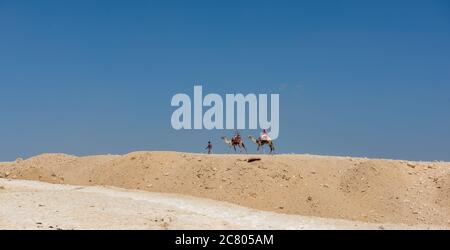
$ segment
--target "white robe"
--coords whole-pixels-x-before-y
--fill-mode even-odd
[[[271,139],[267,133],[261,133],[260,138],[261,140],[266,141],[271,141]]]

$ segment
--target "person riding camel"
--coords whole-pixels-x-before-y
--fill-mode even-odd
[[[241,141],[241,137],[238,131],[236,131],[236,133],[234,137],[233,136],[232,141],[236,143],[236,144],[240,142]]]
[[[269,135],[268,134],[267,130],[265,129],[263,129],[263,131],[260,136],[260,140],[264,142],[264,141],[267,142],[271,141],[271,139]]]

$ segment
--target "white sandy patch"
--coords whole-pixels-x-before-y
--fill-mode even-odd
[[[250,209],[232,204],[205,199],[175,194],[168,194],[128,190],[109,187],[88,187],[68,185],[51,184],[33,181],[0,179],[0,229],[378,229],[382,228],[390,229],[413,228],[401,225],[390,225],[372,224],[350,221],[309,217],[294,215],[287,215]],[[429,228],[417,226],[415,228]]]

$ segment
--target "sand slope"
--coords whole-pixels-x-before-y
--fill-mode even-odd
[[[92,187],[52,184],[30,181],[0,179],[0,200],[2,205],[0,209],[0,229],[41,229],[45,230],[72,229],[315,229],[414,229],[419,228],[436,229],[425,226],[409,227],[403,225],[373,224],[351,221],[316,218],[293,215],[287,215],[250,209],[227,203],[181,195],[134,191],[116,188]]]
[[[414,225],[427,225],[450,226],[450,164],[441,162],[416,162],[340,157],[332,157],[301,155],[252,156],[246,155],[208,155],[168,152],[135,152],[122,156],[100,156],[78,157],[59,154],[46,154],[10,163],[0,163],[0,177],[18,179],[38,180],[53,183],[60,183],[78,185],[103,185],[167,193],[175,193],[234,203],[242,206],[281,213],[360,221],[374,223],[388,223]],[[261,161],[247,162],[249,157],[261,157]]]

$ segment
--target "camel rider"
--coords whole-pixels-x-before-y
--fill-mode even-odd
[[[238,143],[241,141],[241,137],[238,131],[236,131],[236,133],[232,140],[233,142],[237,144]]]
[[[271,141],[271,139],[266,129],[263,129],[263,131],[260,136],[260,140],[263,142],[267,142]]]

